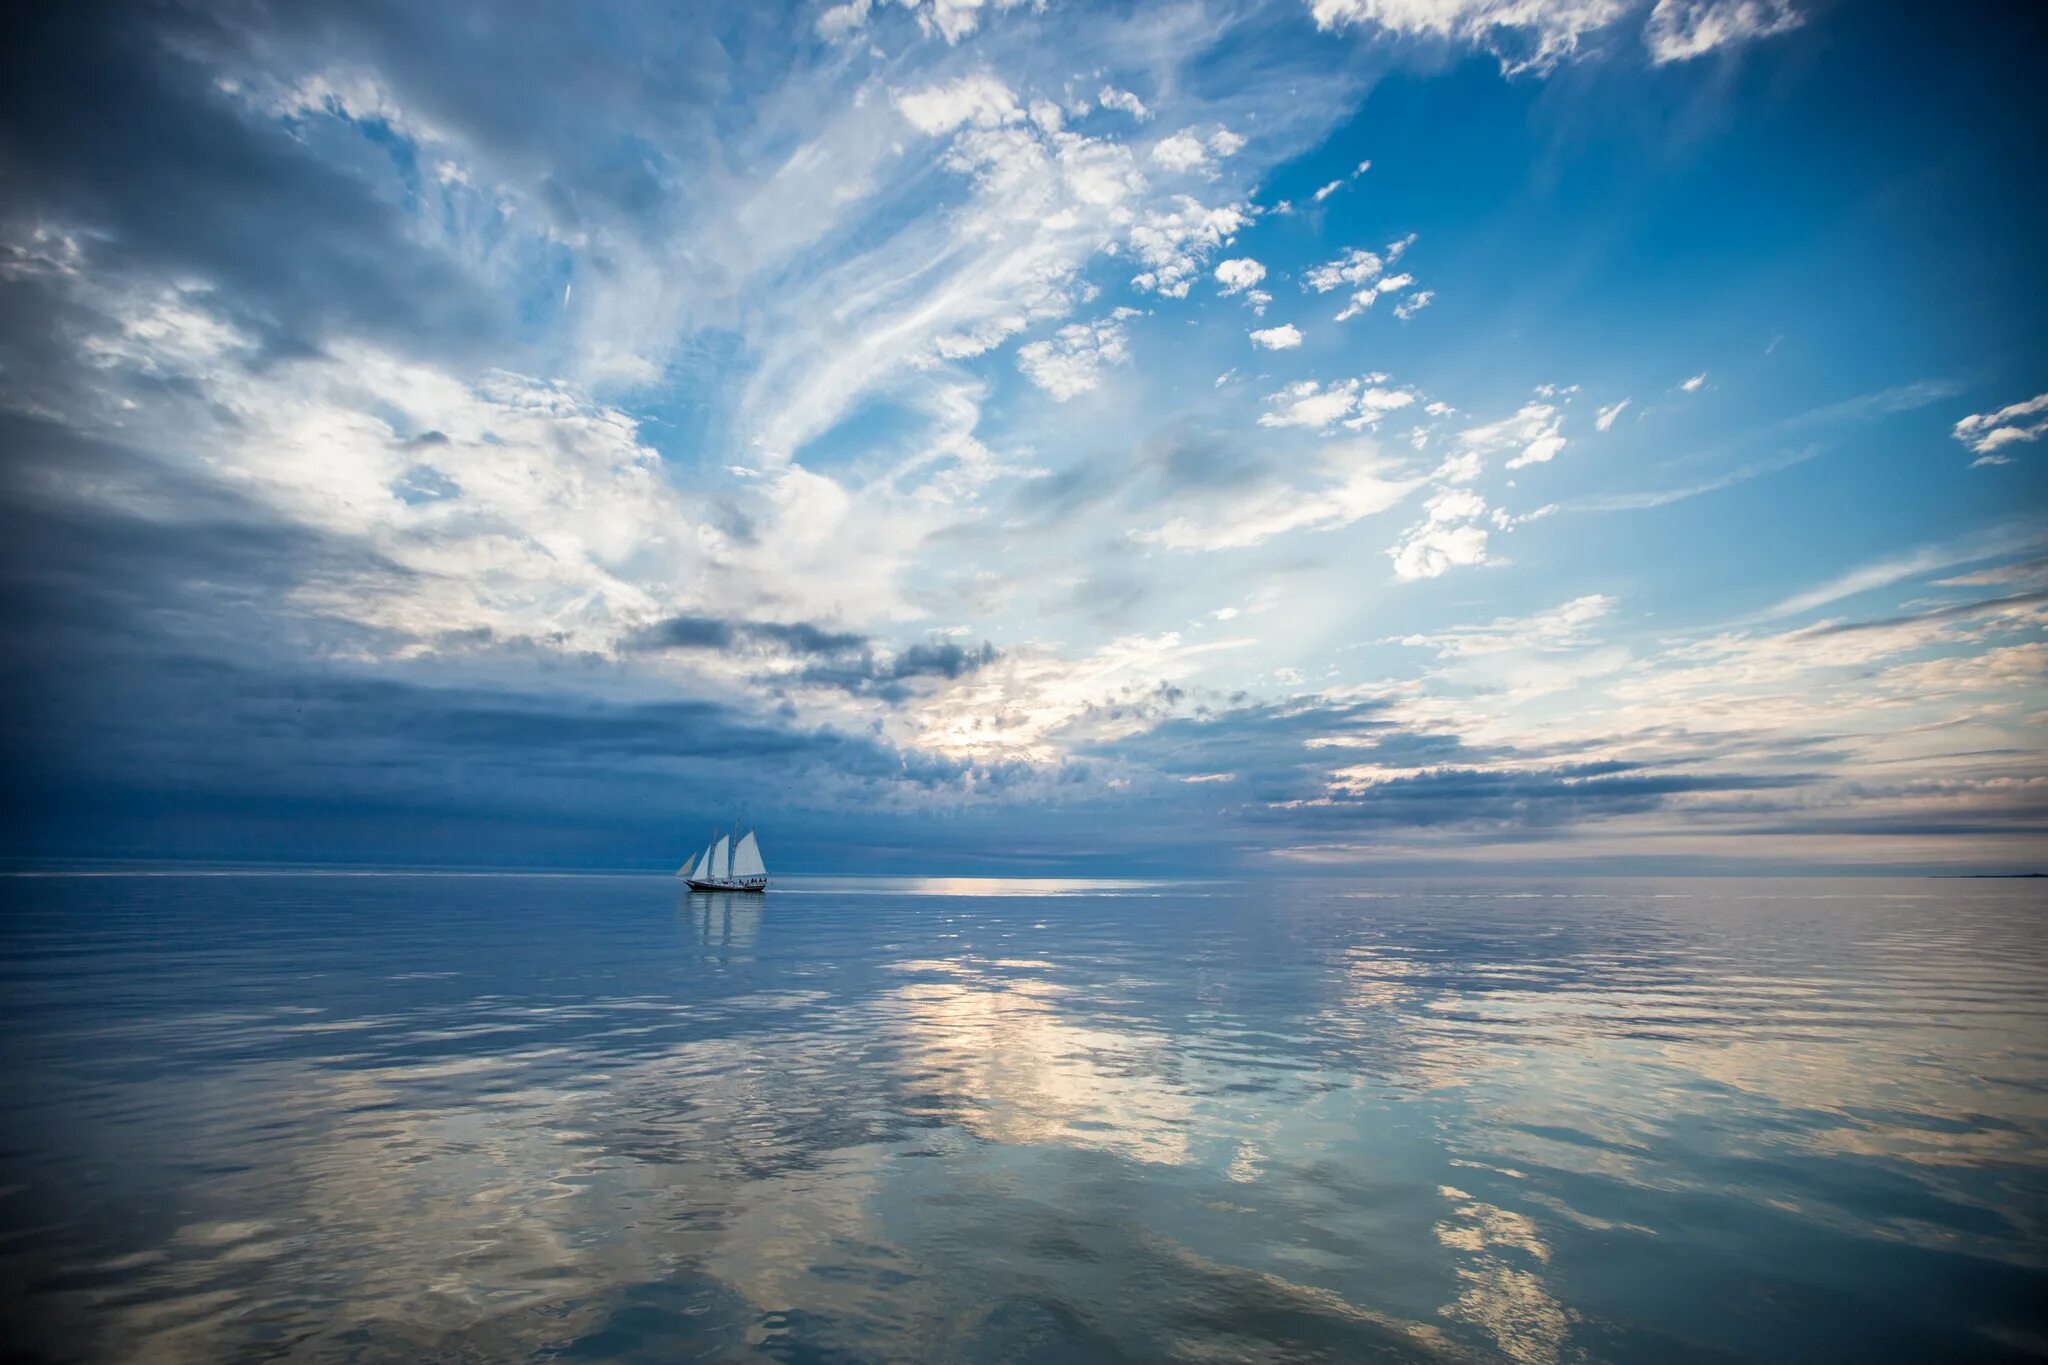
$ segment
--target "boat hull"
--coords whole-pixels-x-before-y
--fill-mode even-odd
[[[690,891],[721,892],[762,893],[766,891],[768,879],[764,876],[750,878],[727,880],[709,880],[685,879]]]

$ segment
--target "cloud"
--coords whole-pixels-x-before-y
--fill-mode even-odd
[[[1171,172],[1184,173],[1205,169],[1208,164],[1208,147],[1188,130],[1154,143],[1150,153],[1151,159]]]
[[[1384,63],[1338,42],[1272,42],[1229,12],[1195,25],[1137,8],[852,3],[802,10],[783,43],[713,7],[654,8],[596,27],[567,11],[510,9],[482,30],[440,7],[51,9],[16,47],[41,78],[0,87],[11,145],[0,237],[0,597],[8,632],[0,712],[17,849],[66,847],[603,862],[640,857],[738,791],[816,860],[901,844],[910,819],[932,860],[1045,848],[1127,862],[1149,847],[1341,858],[1356,845],[1546,847],[1579,824],[1604,840],[1711,835],[1862,822],[2020,825],[2033,766],[2041,602],[1949,592],[1794,631],[1695,630],[1699,601],[1586,617],[1633,579],[1543,536],[1541,569],[1569,588],[1534,602],[1507,572],[1398,595],[1413,648],[1336,655],[1385,589],[1357,569],[1386,552],[1399,580],[1494,561],[1532,511],[1493,505],[1492,477],[1557,456],[1568,391],[1532,395],[1546,422],[1484,422],[1356,364],[1304,383],[1208,386],[1232,309],[1170,307],[1203,276],[1258,310],[1275,278],[1239,245],[1264,218],[1258,186],[1326,157]],[[1398,319],[1425,306],[1404,239],[1309,264],[1349,317],[1386,293]],[[1547,42],[1536,4],[1445,9],[1448,35],[1525,65]],[[1135,275],[1173,345],[1135,356],[1117,291]],[[1921,384],[1786,421],[1873,417],[1958,390]],[[1142,101],[1101,84],[1108,72],[1156,90],[1164,139]],[[1130,373],[1118,402],[1071,402]]]
[[[1258,260],[1246,257],[1229,259],[1221,262],[1215,267],[1214,276],[1222,287],[1220,292],[1226,296],[1236,294],[1251,288],[1264,279],[1267,273],[1266,269]]]
[[[1435,295],[1433,290],[1421,290],[1412,294],[1395,306],[1394,311],[1397,318],[1404,321],[1409,320],[1429,306],[1433,302]]]
[[[1171,207],[1152,210],[1140,218],[1129,231],[1130,243],[1147,269],[1132,279],[1134,287],[1172,298],[1184,298],[1195,275],[1211,252],[1232,242],[1236,233],[1249,224],[1252,217],[1241,204],[1208,207],[1183,194],[1171,200]]]
[[[643,650],[730,650],[741,647],[770,648],[798,655],[826,655],[868,649],[872,642],[864,635],[831,629],[804,622],[785,623],[737,620],[685,613],[663,619],[635,633],[630,647]]]
[[[1697,392],[1704,385],[1707,375],[1703,372],[1684,380],[1678,387],[1683,391],[1689,393]]]
[[[843,654],[807,664],[795,676],[794,681],[809,686],[822,686],[896,703],[904,702],[914,693],[912,684],[921,680],[955,681],[993,665],[1000,656],[990,643],[971,648],[948,640],[914,644],[879,659],[869,650],[853,656]]]
[[[1321,294],[1345,287],[1353,290],[1349,303],[1336,317],[1336,321],[1345,321],[1369,309],[1378,296],[1410,287],[1414,282],[1413,276],[1405,273],[1389,276],[1384,274],[1386,267],[1399,258],[1414,240],[1413,236],[1388,246],[1385,256],[1358,248],[1349,249],[1339,257],[1312,268],[1303,276],[1306,286]],[[1410,300],[1404,319],[1427,305],[1433,294],[1423,291]]]
[[[1342,177],[1328,182],[1316,190],[1311,197],[1313,202],[1318,204],[1322,203],[1347,184],[1366,173],[1372,165],[1370,159],[1358,163],[1353,171]]]
[[[12,141],[3,199],[7,229],[24,228],[32,245],[20,268],[47,261],[43,282],[60,290],[84,268],[96,282],[156,280],[206,288],[223,318],[262,353],[280,355],[317,349],[330,334],[342,333],[472,354],[513,345],[513,315],[474,274],[418,238],[406,213],[380,195],[375,182],[304,155],[292,128],[277,118],[248,118],[214,86],[214,74],[185,52],[188,42],[203,45],[212,25],[195,12],[155,15],[165,31],[119,9],[51,11],[16,39],[39,77],[0,82],[0,122],[35,133]]]
[[[1629,493],[1589,495],[1573,499],[1563,505],[1565,510],[1594,512],[1648,510],[1725,489],[1753,478],[1795,466],[1820,455],[1822,448],[1818,446],[1806,446],[1770,459],[1752,462],[1738,467],[1721,476],[1678,487]]]
[[[1103,108],[1122,110],[1140,122],[1149,120],[1152,115],[1147,106],[1133,93],[1105,85],[1098,94],[1098,102]]]
[[[928,35],[936,33],[949,45],[956,44],[980,28],[983,9],[1007,10],[1022,4],[1026,0],[896,0],[901,7],[911,12],[921,31]],[[865,27],[872,14],[875,0],[845,0],[824,10],[816,21],[816,32],[827,41],[843,41]]]
[[[1633,8],[1635,0],[1310,0],[1310,11],[1319,28],[1339,30],[1356,26],[1372,27],[1400,36],[1418,36],[1465,41],[1495,54],[1505,73],[1546,72],[1578,51],[1582,39],[1616,22]]]
[[[1417,401],[1414,391],[1390,386],[1386,374],[1376,374],[1331,383],[1327,388],[1318,381],[1300,381],[1268,396],[1269,410],[1260,416],[1258,425],[1277,428],[1294,427],[1325,430],[1340,420],[1353,429],[1374,424],[1390,412],[1397,411]]]
[[[1656,64],[1692,59],[1721,48],[1783,33],[1801,25],[1802,17],[1788,0],[1658,0],[1645,27],[1644,38]]]
[[[1060,329],[1052,339],[1033,342],[1018,348],[1017,367],[1035,384],[1061,403],[1100,386],[1104,367],[1127,363],[1129,358],[1123,322],[1111,317],[1088,324],[1072,324]]]
[[[1596,431],[1605,432],[1611,429],[1618,417],[1630,404],[1630,400],[1625,398],[1612,404],[1603,406],[1598,409],[1595,424]]]
[[[1368,282],[1380,274],[1385,264],[1377,254],[1361,249],[1354,248],[1348,250],[1340,257],[1310,269],[1303,278],[1308,286],[1320,293],[1348,285],[1356,285]]]
[[[1937,586],[2019,586],[2029,588],[2048,588],[2048,557],[2042,557],[1975,571],[1935,581]]]
[[[688,614],[667,618],[639,631],[629,643],[638,651],[707,651],[744,656],[758,681],[823,686],[900,701],[910,694],[904,684],[917,679],[956,680],[991,664],[1000,656],[990,643],[971,648],[949,640],[917,643],[891,650],[866,635],[800,622],[765,622]],[[783,661],[794,661],[794,667],[777,667]]]
[[[2001,556],[2038,550],[2044,537],[2028,528],[2012,527],[1952,542],[1927,545],[1862,564],[1834,578],[1785,598],[1760,613],[1761,620],[1802,614],[1834,602],[1958,565]]]
[[[964,76],[945,84],[894,94],[894,102],[904,118],[920,131],[929,135],[947,134],[969,124],[983,128],[994,128],[1020,121],[1025,113],[1009,86],[985,72]]]
[[[965,78],[919,88],[927,103],[908,106],[929,125],[953,128],[939,151],[939,166],[968,180],[972,197],[954,213],[913,215],[893,224],[874,246],[805,268],[795,289],[768,291],[758,359],[741,391],[739,433],[780,461],[835,425],[863,398],[916,392],[941,363],[972,359],[1042,320],[1063,318],[1095,292],[1081,275],[1091,256],[1128,247],[1151,264],[1150,283],[1169,297],[1181,297],[1200,262],[1244,218],[1229,208],[1209,209],[1184,196],[1154,198],[1129,149],[1112,140],[1053,129],[1029,119],[1007,85]]]
[[[1487,510],[1483,499],[1468,489],[1442,488],[1425,502],[1425,519],[1410,528],[1388,552],[1398,580],[1415,581],[1438,577],[1456,567],[1475,566],[1487,563],[1488,531],[1477,522]]]
[[[1516,469],[1550,461],[1568,444],[1561,432],[1563,413],[1560,407],[1552,403],[1532,402],[1523,405],[1512,417],[1464,430],[1457,437],[1463,448],[1486,455],[1512,449],[1515,453],[1506,463],[1507,468]]]
[[[1465,658],[1502,653],[1584,649],[1591,641],[1591,627],[1608,616],[1617,602],[1605,594],[1590,594],[1571,600],[1548,612],[1520,618],[1498,618],[1489,624],[1407,635],[1399,641],[1405,646],[1428,648],[1442,659]]]
[[[1137,527],[1122,534],[1126,542],[1180,551],[1246,548],[1294,535],[1346,526],[1396,505],[1420,484],[1365,440],[1322,442],[1310,453],[1275,449],[1274,444],[1178,424],[1141,444],[1130,459],[1094,470],[1091,477],[1029,491],[1022,500],[1030,514],[1070,527],[1099,513],[1104,526]]]
[[[1277,351],[1298,348],[1302,343],[1302,333],[1290,323],[1273,328],[1250,331],[1249,338],[1255,346],[1271,351]]]
[[[2048,392],[1986,414],[1973,414],[1958,421],[1953,430],[1954,438],[1980,456],[1971,467],[1987,466],[2009,463],[2012,457],[2004,452],[2005,447],[2018,443],[2032,443],[2048,432],[2048,412]]]
[[[14,462],[0,504],[0,613],[12,641],[0,677],[9,809],[34,785],[37,807],[16,832],[45,849],[145,853],[175,846],[191,857],[391,857],[510,863],[665,847],[647,814],[718,816],[716,805],[697,806],[688,782],[761,781],[764,803],[830,807],[864,798],[879,809],[930,785],[964,779],[975,765],[895,752],[877,739],[761,712],[671,674],[657,698],[635,697],[631,678],[612,676],[595,696],[549,673],[567,662],[588,678],[595,660],[479,628],[440,637],[440,663],[375,656],[381,631],[324,629],[316,654],[303,649],[309,622],[295,604],[414,577],[354,537],[278,521],[266,506],[198,471],[176,475],[145,454],[5,418],[0,435]],[[849,648],[858,637],[822,626],[678,618],[667,624],[677,641],[744,640],[771,652],[812,656]],[[976,665],[913,648],[877,660],[874,671],[910,688]],[[79,501],[64,480],[88,477],[101,496]],[[456,658],[472,659],[466,680],[448,676]]]
[[[1194,715],[1161,715],[1141,728],[1083,745],[1084,754],[1165,774],[1179,789],[1174,797],[1163,791],[1153,799],[1217,800],[1224,775],[1244,826],[1284,829],[1296,843],[1326,841],[1347,831],[1545,830],[1643,815],[1694,795],[1789,790],[1811,780],[1800,773],[1688,772],[1680,765],[1641,760],[1581,761],[1501,746],[1474,747],[1456,735],[1418,722],[1388,699],[1305,697],[1210,707]]]
[[[1414,489],[1417,481],[1386,477],[1388,472],[1368,451],[1336,451],[1309,471],[1319,479],[1301,485],[1278,482],[1236,490],[1227,500],[1213,501],[1200,512],[1171,518],[1156,529],[1133,532],[1133,540],[1173,550],[1220,550],[1248,548],[1282,536],[1341,528],[1394,507]]]

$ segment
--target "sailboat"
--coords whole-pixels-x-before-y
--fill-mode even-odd
[[[768,880],[754,830],[750,830],[735,842],[722,834],[699,855],[679,869],[676,875],[684,879],[691,890],[741,892],[765,892]]]

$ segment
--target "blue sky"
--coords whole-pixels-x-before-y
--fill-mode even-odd
[[[622,865],[679,857],[712,822],[759,820],[784,866],[873,869],[1664,870],[2033,868],[2044,851],[2048,550],[2041,467],[2048,412],[2036,16],[1793,0],[1376,0],[1123,6],[860,0],[785,8],[166,6],[38,18],[6,58],[0,281],[11,854]]]

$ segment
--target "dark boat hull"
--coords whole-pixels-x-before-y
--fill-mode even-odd
[[[764,893],[767,887],[767,878],[766,876],[729,881],[702,881],[694,879],[685,879],[690,891],[719,892]]]

